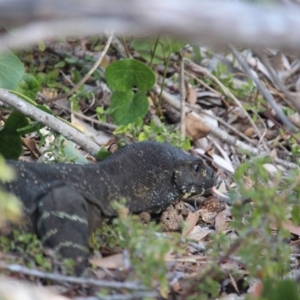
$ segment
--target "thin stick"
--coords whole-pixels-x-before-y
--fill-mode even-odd
[[[124,289],[143,291],[147,291],[147,288],[144,286],[135,282],[119,282],[107,281],[90,278],[82,278],[78,277],[61,275],[56,273],[52,273],[44,272],[38,270],[26,268],[26,267],[16,264],[7,264],[3,262],[0,262],[0,269],[9,271],[15,273],[23,274],[39,278],[49,279],[58,282],[66,282],[84,285],[96,286],[105,288]]]
[[[180,53],[180,69],[179,78],[180,94],[181,112],[181,120],[180,129],[181,137],[184,138],[185,136],[186,126],[185,122],[186,110],[185,102],[186,98],[185,84],[184,79],[184,63],[182,53]]]
[[[261,139],[261,135],[259,130],[254,122],[248,113],[238,99],[230,92],[228,88],[223,85],[224,84],[220,82],[218,78],[217,78],[212,74],[204,68],[196,64],[190,60],[186,58],[184,60],[186,64],[195,70],[202,73],[206,76],[213,80],[214,82],[220,86],[224,93],[234,101],[236,105],[240,108],[247,118],[249,122],[253,128],[260,139]],[[266,151],[269,152],[269,149],[266,143],[262,139],[262,144],[263,144]]]
[[[84,149],[89,153],[93,155],[97,154],[100,148],[100,146],[94,142],[88,137],[84,134],[73,127],[53,116],[39,109],[34,106],[3,89],[0,89],[0,100],[23,114],[32,118],[40,122],[56,131],[61,134],[67,139],[73,141]]]
[[[67,98],[80,88],[90,77],[96,70],[102,61],[108,50],[110,46],[114,35],[112,34],[111,34],[108,39],[102,52],[100,56],[97,61],[96,61],[92,67],[84,77],[68,92],[67,93],[54,98],[48,99],[45,100],[44,103],[48,103],[56,101],[62,99]]]
[[[285,85],[283,83],[278,76],[274,70],[271,66],[270,62],[267,56],[260,52],[255,53],[267,69],[273,81],[276,85],[279,90],[285,95],[288,101],[285,100],[283,96],[283,98],[291,107],[291,102],[292,104],[299,113],[300,111],[300,104],[298,100],[295,96],[293,96],[291,92],[289,92]]]

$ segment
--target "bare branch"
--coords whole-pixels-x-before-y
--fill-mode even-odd
[[[185,80],[183,54],[183,53],[180,53],[180,67],[179,78],[180,94],[181,120],[180,128],[181,136],[184,138],[186,134],[185,115],[186,117],[186,105],[185,107],[186,96]]]
[[[54,273],[43,272],[38,270],[26,268],[26,267],[16,264],[12,264],[10,265],[0,261],[0,269],[10,271],[10,272],[23,274],[39,278],[49,279],[58,282],[62,282],[75,283],[84,285],[95,286],[106,288],[123,289],[135,290],[140,291],[145,291],[148,289],[140,284],[134,282],[118,282],[101,280],[90,278],[84,278],[69,276],[62,275]]]
[[[73,141],[84,149],[89,153],[93,155],[97,154],[100,148],[99,146],[85,135],[73,127],[53,116],[31,105],[25,101],[10,93],[6,90],[0,88],[0,100],[10,106],[27,116],[28,116],[42,123],[63,135],[66,139]]]
[[[179,0],[153,0],[149,1],[137,0],[124,1],[120,0],[88,0],[84,1],[78,0],[0,0],[0,20],[4,26],[18,26],[21,21],[23,25],[0,38],[0,52],[7,48],[19,48],[34,44],[43,39],[56,37],[77,36],[89,36],[101,34],[108,30],[112,30],[117,34],[162,34],[166,33],[198,43],[209,40],[215,43],[223,43],[228,42],[245,46],[273,47],[279,49],[300,49],[300,6],[295,6],[250,4],[241,2],[188,0],[183,2]]]

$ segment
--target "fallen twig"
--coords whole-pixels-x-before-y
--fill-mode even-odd
[[[185,79],[184,72],[184,65],[183,56],[181,52],[180,55],[180,68],[179,77],[180,95],[180,103],[181,109],[180,107],[181,116],[181,120],[180,127],[181,137],[185,137],[186,126],[185,125],[186,107],[185,103],[186,99],[186,93],[185,82],[184,77]]]
[[[27,116],[32,118],[40,122],[61,134],[67,139],[72,141],[80,146],[89,153],[93,155],[97,154],[100,148],[100,146],[94,142],[88,137],[73,127],[53,116],[39,109],[16,96],[10,93],[4,89],[0,89],[0,100],[20,112]]]
[[[106,288],[122,289],[126,289],[140,291],[147,291],[148,289],[144,286],[138,283],[134,282],[119,282],[107,281],[90,278],[83,278],[71,276],[61,275],[56,273],[52,273],[44,272],[38,270],[26,268],[26,267],[16,264],[7,264],[3,262],[0,262],[0,269],[9,271],[14,273],[18,273],[31,276],[38,278],[50,279],[56,282],[65,282],[78,284],[92,286],[96,286]]]
[[[89,0],[83,1],[67,0],[63,1],[57,0],[16,0],[12,1],[0,1],[0,21],[8,28],[21,26],[0,38],[0,52],[8,48],[23,48],[49,38],[73,36],[92,36],[101,34],[108,30],[112,30],[117,34],[162,34],[166,33],[189,40],[193,40],[193,44],[197,44],[205,38],[209,37],[212,42],[223,43],[230,42],[244,46],[271,47],[279,49],[291,49],[300,50],[300,18],[300,8],[296,5],[291,6],[279,5],[263,5],[256,3],[249,3],[233,1],[188,0],[184,1],[176,0],[159,0],[145,1],[141,0],[127,1],[120,0],[108,1],[101,1]]]

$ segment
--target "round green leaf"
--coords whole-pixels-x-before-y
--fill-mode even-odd
[[[8,89],[13,90],[15,89],[22,77],[24,73],[24,66],[20,60],[11,52],[7,52],[0,55],[0,88]]]
[[[114,120],[117,125],[126,125],[133,122],[138,118],[143,118],[147,112],[149,107],[149,103],[147,98],[142,92],[134,93],[132,91],[122,92],[117,91],[113,93],[111,99],[111,113]]]
[[[151,69],[141,62],[137,60],[133,59],[125,59],[121,61],[116,61],[108,66],[105,72],[105,77],[109,86],[112,90],[119,91],[130,91],[133,87],[137,87],[141,91],[146,91],[152,88],[155,83],[155,75]]]

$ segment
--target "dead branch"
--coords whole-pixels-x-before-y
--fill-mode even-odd
[[[3,262],[0,262],[0,269],[9,271],[15,273],[23,274],[31,276],[38,278],[50,279],[56,282],[65,282],[78,284],[92,286],[96,286],[105,288],[122,289],[126,289],[140,291],[147,291],[146,287],[134,282],[122,282],[110,281],[100,280],[92,278],[82,278],[78,277],[61,275],[56,273],[51,273],[43,272],[38,270],[26,268],[26,267],[16,264],[7,264]]]
[[[63,135],[66,139],[73,141],[84,149],[89,153],[93,155],[97,154],[100,148],[100,146],[95,143],[84,134],[79,131],[73,127],[53,116],[39,109],[14,95],[3,89],[0,89],[0,101],[1,101],[27,116],[28,116],[42,123]]]
[[[198,43],[210,41],[218,44],[228,42],[245,46],[272,47],[279,49],[300,49],[300,6],[295,6],[250,4],[241,2],[188,0],[183,2],[179,0],[154,0],[150,1],[136,0],[125,1],[121,0],[104,1],[98,0],[88,0],[84,1],[76,0],[0,0],[0,20],[5,27],[15,26],[17,28],[0,37],[0,52],[7,48],[19,48],[34,44],[43,39],[56,37],[77,36],[89,36],[102,34],[107,30],[111,30],[118,34],[168,34]]]

